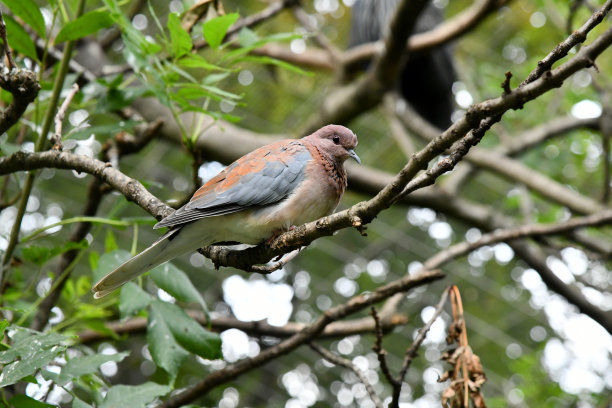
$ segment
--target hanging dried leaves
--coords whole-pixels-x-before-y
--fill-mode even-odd
[[[452,366],[439,378],[438,383],[450,380],[450,384],[441,394],[442,405],[451,408],[468,408],[470,399],[474,408],[487,408],[481,389],[486,379],[479,357],[474,353],[468,343],[465,321],[463,315],[463,309],[459,289],[454,285],[450,289],[453,321],[448,330],[447,341],[448,345],[458,343],[458,347],[448,350],[440,358]]]

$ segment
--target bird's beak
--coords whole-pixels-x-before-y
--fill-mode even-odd
[[[359,157],[355,152],[353,149],[347,149],[347,151],[349,155],[349,157],[353,158],[358,164],[361,164],[361,161]]]

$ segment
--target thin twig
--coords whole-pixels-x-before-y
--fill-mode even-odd
[[[402,385],[412,361],[417,354],[417,352],[422,343],[425,339],[428,332],[433,324],[442,312],[444,306],[448,297],[451,287],[447,287],[442,294],[441,299],[437,305],[433,315],[430,319],[418,332],[416,337],[410,347],[406,351],[402,366],[393,386],[392,400],[389,406],[391,408],[399,408],[399,401]]]
[[[467,360],[471,353],[467,337],[464,315],[460,293],[457,286],[453,285],[450,289],[451,298],[451,302],[453,306],[453,314],[454,322],[459,322],[460,326],[459,343],[463,350],[461,354],[461,359],[456,362],[461,365],[461,370],[463,373],[464,394],[463,392],[464,400],[464,407],[468,407],[469,393],[468,391],[469,375],[467,364]]]
[[[383,406],[382,402],[378,396],[372,385],[368,380],[364,372],[349,360],[339,356],[326,349],[317,343],[312,342],[309,344],[312,349],[318,353],[326,360],[334,364],[350,369],[359,379],[365,387],[372,401],[377,408],[382,408]]]
[[[436,307],[432,316],[429,320],[419,331],[411,346],[407,349],[403,363],[399,375],[399,382],[404,381],[407,372],[410,366],[412,361],[417,354],[418,349],[425,339],[428,332],[433,324],[443,311],[443,308],[446,303],[450,289],[450,286],[444,290],[440,300]]]
[[[396,105],[400,99],[395,92],[389,92],[384,98],[384,111],[387,117],[389,124],[391,135],[408,160],[416,150],[414,144],[398,116],[396,112]]]
[[[376,354],[380,364],[381,370],[385,377],[394,389],[401,386],[391,372],[386,358],[387,353],[382,347],[383,332],[381,322],[377,312],[375,308],[371,306],[371,315],[375,322],[376,331],[375,332],[375,342],[372,349]]]
[[[53,149],[58,150],[62,150],[62,125],[65,114],[72,100],[76,94],[79,90],[79,86],[76,82],[71,88],[64,101],[58,110],[55,119],[55,131],[52,137],[53,144]]]
[[[610,201],[610,194],[612,187],[611,183],[612,171],[611,153],[612,125],[612,91],[609,87],[609,84],[601,84],[596,81],[593,81],[593,86],[600,96],[600,99],[602,103],[602,113],[598,120],[601,133],[602,142],[603,170],[603,183],[601,197],[601,203],[605,205]]]
[[[341,51],[322,34],[311,22],[309,16],[300,5],[295,5],[292,10],[295,17],[298,21],[307,31],[313,35],[313,38],[321,48],[325,49],[328,53],[332,62],[332,64],[337,65],[341,58]]]
[[[534,81],[542,76],[545,72],[549,71],[554,63],[567,55],[575,45],[583,43],[586,39],[588,33],[603,20],[612,8],[612,0],[608,0],[599,10],[595,11],[587,21],[578,29],[572,32],[564,41],[560,43],[544,58],[538,62],[537,66],[519,86],[521,87]]]
[[[2,39],[4,46],[4,51],[8,60],[9,70],[12,70],[18,68],[13,58],[12,53],[7,38],[7,33],[6,26],[4,21],[2,12],[0,10],[0,38]]]

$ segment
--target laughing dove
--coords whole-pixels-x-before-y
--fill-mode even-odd
[[[154,228],[170,227],[170,230],[146,249],[111,272],[94,285],[95,298],[103,297],[133,278],[169,260],[211,244],[223,242],[234,242],[255,245],[294,226],[315,220],[334,211],[347,185],[347,178],[343,162],[350,157],[360,163],[360,159],[353,150],[357,144],[357,137],[350,129],[337,125],[328,125],[301,139],[288,139],[275,142],[254,150],[231,164],[197,190],[189,202],[155,225]]]

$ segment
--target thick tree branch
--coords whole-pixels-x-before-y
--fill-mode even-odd
[[[107,163],[89,157],[68,152],[56,151],[52,150],[38,153],[17,152],[12,155],[0,159],[0,176],[18,171],[31,170],[46,168],[54,168],[74,170],[80,172],[84,172],[95,176],[107,183],[112,187],[122,193],[128,200],[133,201],[142,208],[158,219],[171,214],[174,210],[162,202],[146,190],[139,181],[130,178]]]
[[[4,133],[14,125],[21,118],[29,104],[35,100],[40,89],[35,73],[31,71],[15,69],[9,71],[5,68],[1,68],[0,77],[0,88],[5,89],[13,95],[13,99],[11,103],[0,115],[0,134]]]
[[[268,246],[251,248],[243,251],[234,251],[218,247],[208,249],[208,254],[218,264],[241,268],[248,265],[265,262],[289,249],[294,249],[308,244],[315,238],[330,234],[339,229],[367,224],[381,211],[388,207],[394,201],[398,199],[404,188],[425,165],[438,154],[445,150],[465,132],[469,131],[472,123],[478,123],[487,117],[500,114],[509,109],[521,107],[526,102],[559,85],[573,73],[587,65],[591,65],[595,57],[605,50],[612,42],[612,29],[609,29],[591,44],[582,48],[575,57],[538,80],[519,88],[504,96],[474,105],[463,118],[456,122],[453,126],[430,142],[424,149],[414,155],[407,165],[399,172],[391,183],[387,185],[371,200],[357,204],[349,209],[304,225],[280,236]],[[438,176],[452,167],[444,159],[438,166],[439,171],[432,171],[425,173],[417,180],[413,180],[414,187],[404,193],[433,183]],[[480,139],[482,130],[476,129],[467,138],[467,146],[457,146],[462,151]],[[600,207],[589,209],[597,211]]]
[[[406,0],[399,3],[395,12],[389,24],[390,32],[385,41],[384,48],[374,63],[372,69],[359,80],[332,93],[324,102],[318,115],[309,121],[305,133],[309,133],[326,124],[331,123],[344,124],[357,115],[366,111],[380,103],[385,92],[395,85],[399,72],[406,61],[405,44],[418,18],[426,3],[425,1],[410,1]]]

